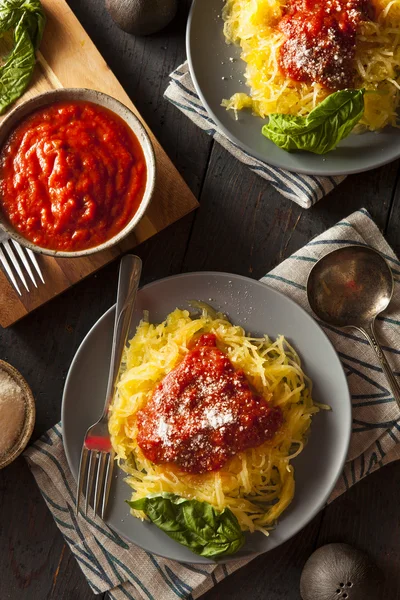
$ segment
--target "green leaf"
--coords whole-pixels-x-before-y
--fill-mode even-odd
[[[195,500],[189,500],[170,493],[165,493],[160,495],[150,496],[128,503],[131,508],[143,511],[151,521],[174,540],[186,546],[197,554],[211,558],[218,558],[225,555],[235,554],[244,544],[245,539],[237,519],[230,509],[226,508],[222,511],[218,511],[208,503]]]
[[[39,0],[0,0],[0,36],[13,30],[13,37],[14,47],[5,59],[3,64],[0,68],[0,114],[4,113],[8,106],[22,95],[29,84],[36,62],[35,53],[41,42],[46,20],[41,4]]]
[[[279,147],[287,151],[306,150],[318,154],[324,154],[334,149],[341,140],[348,136],[363,114],[364,110],[364,89],[346,89],[331,94],[305,117],[276,113],[270,114],[268,124],[263,126],[262,133]]]

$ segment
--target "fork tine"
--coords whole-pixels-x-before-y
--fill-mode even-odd
[[[85,507],[85,516],[87,516],[87,512],[90,499],[92,495],[94,476],[96,466],[92,463],[97,463],[99,452],[95,453],[94,451],[90,451],[89,462],[86,490]]]
[[[88,455],[88,451],[86,447],[83,447],[82,450],[80,461],[78,479],[78,488],[76,500],[76,515],[78,515],[79,511],[80,499],[82,491],[85,478],[86,470]]]
[[[104,521],[105,513],[109,496],[111,486],[113,469],[114,465],[115,452],[111,451],[108,455],[108,460],[106,469],[106,473],[104,487],[101,512],[101,517]]]
[[[33,252],[30,248],[26,248],[26,251],[29,257],[39,276],[42,282],[45,283],[42,273],[36,258]]]
[[[22,263],[28,274],[35,287],[37,287],[37,284],[35,279],[28,261],[25,255],[21,246],[16,241],[12,239],[12,242],[20,258]]]
[[[98,514],[98,508],[100,497],[101,490],[103,489],[104,477],[104,472],[107,455],[105,452],[101,452],[100,457],[98,461],[98,466],[96,478],[94,497],[94,504],[93,504],[95,515]]]
[[[10,280],[16,290],[21,297],[21,292],[18,285],[13,273],[4,254],[2,249],[0,247],[0,261]]]
[[[3,242],[3,246],[5,249],[10,259],[13,266],[16,271],[26,290],[29,292],[29,289],[27,285],[26,280],[20,267],[18,260],[13,251],[8,240],[7,240]]]

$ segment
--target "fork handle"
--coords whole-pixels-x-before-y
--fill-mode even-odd
[[[140,258],[134,255],[126,255],[121,260],[120,264],[118,286],[111,357],[105,405],[103,415],[103,417],[107,417],[110,404],[113,398],[116,381],[118,376],[123,352],[126,344],[131,322],[134,307],[142,268],[142,262]]]

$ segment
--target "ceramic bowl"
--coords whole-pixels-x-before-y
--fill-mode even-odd
[[[35,401],[31,390],[24,378],[15,368],[5,361],[0,360],[0,369],[6,372],[15,382],[19,387],[22,392],[25,405],[25,415],[23,424],[20,433],[12,446],[6,453],[1,455],[0,460],[0,469],[4,468],[16,459],[23,451],[27,445],[32,434],[35,422],[36,409],[35,408]]]
[[[308,441],[303,451],[293,461],[295,472],[296,491],[293,501],[280,518],[276,527],[266,536],[259,532],[246,534],[246,543],[237,554],[222,557],[222,563],[255,556],[279,546],[301,530],[324,506],[344,466],[350,440],[352,421],[351,399],[343,367],[330,341],[314,319],[303,309],[287,296],[264,283],[231,273],[199,272],[181,274],[150,283],[139,290],[135,303],[128,340],[134,334],[145,310],[149,311],[151,323],[160,323],[177,307],[190,310],[190,302],[193,298],[211,304],[214,309],[227,314],[231,321],[256,337],[268,334],[272,339],[283,334],[298,352],[304,369],[313,382],[314,399],[322,404],[329,404],[332,410],[322,410],[313,419]],[[72,474],[77,478],[82,444],[87,429],[101,414],[106,393],[115,311],[113,306],[98,321],[84,339],[73,360],[65,383],[62,406],[62,421],[64,448]],[[130,498],[132,491],[125,481],[126,474],[116,467],[110,492],[106,523],[120,535],[149,552],[177,561],[191,563],[214,563],[212,559],[193,554],[190,550],[167,536],[153,524],[131,517],[126,500]]]
[[[285,190],[297,185],[308,188],[314,176],[335,176],[366,171],[379,167],[400,157],[400,136],[398,127],[386,127],[380,132],[367,132],[357,135],[353,134],[342,140],[336,149],[323,155],[314,154],[310,152],[286,152],[261,134],[262,126],[268,122],[267,118],[256,117],[248,110],[239,111],[238,115],[222,106],[222,100],[229,98],[236,92],[249,93],[245,77],[246,64],[241,59],[242,52],[239,45],[226,44],[224,36],[222,13],[226,4],[226,0],[193,0],[187,26],[186,50],[192,80],[203,105],[219,130],[229,138],[234,145],[262,162],[286,171],[311,175],[311,180],[304,178],[301,184],[285,172],[259,165],[256,170],[265,171],[278,187]]]
[[[56,257],[73,257],[86,256],[106,249],[115,245],[132,232],[143,216],[151,200],[154,189],[156,176],[156,166],[154,150],[146,129],[136,115],[123,104],[111,96],[95,90],[80,88],[67,88],[54,90],[38,95],[15,108],[5,119],[0,126],[0,149],[17,125],[27,116],[36,110],[59,101],[84,101],[93,103],[106,108],[118,115],[131,129],[141,145],[145,158],[147,170],[147,177],[145,190],[140,206],[127,225],[117,234],[102,244],[84,250],[72,251],[61,251],[45,248],[35,244],[18,233],[2,214],[0,209],[0,226],[18,243],[36,252]]]

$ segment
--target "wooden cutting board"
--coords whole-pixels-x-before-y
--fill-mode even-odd
[[[36,290],[32,285],[29,293],[21,288],[22,296],[19,296],[0,268],[0,326],[7,327],[83,278],[97,270],[121,254],[133,248],[196,208],[199,204],[145,123],[142,120],[152,140],[156,156],[157,168],[157,179],[155,193],[147,213],[136,228],[134,233],[128,237],[118,246],[87,257],[66,259],[36,255],[44,276],[45,284],[39,284]],[[28,90],[18,103],[45,91],[62,87],[82,87],[95,89],[109,94],[122,102],[141,118],[130,99],[109,68],[89,37],[64,0],[41,0],[47,16],[47,23],[38,58],[34,78]]]

